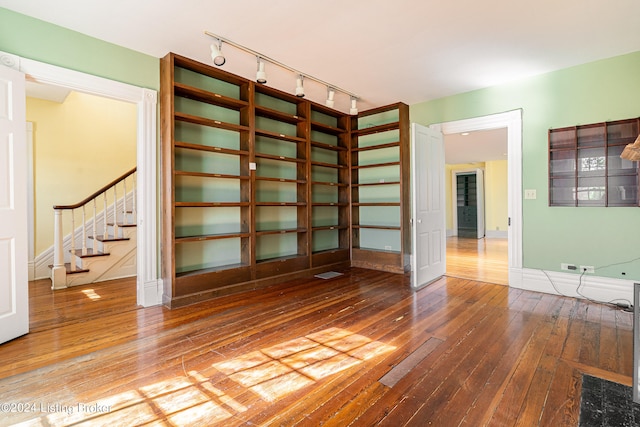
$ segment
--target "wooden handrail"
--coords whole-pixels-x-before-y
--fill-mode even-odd
[[[84,199],[76,204],[70,205],[54,205],[53,208],[55,210],[61,210],[76,209],[84,205],[106,191],[110,188],[117,184],[131,175],[136,172],[136,166],[134,168],[122,175]]]

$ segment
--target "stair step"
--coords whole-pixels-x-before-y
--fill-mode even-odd
[[[82,269],[78,267],[77,266],[75,271],[71,271],[71,267],[70,263],[65,263],[66,273],[69,274],[73,274],[89,272],[91,270],[87,269]],[[52,264],[47,266],[50,268],[54,268]]]
[[[135,227],[138,225],[134,223],[125,223],[127,224],[120,222],[117,223],[118,227]],[[112,226],[114,225],[113,222],[111,222],[107,223],[108,226]]]
[[[127,241],[131,239],[127,237],[116,237],[112,235],[110,235],[105,238],[104,236],[99,236],[95,239],[98,241],[103,242],[124,241]],[[94,236],[90,236],[87,238],[91,239],[94,239]]]
[[[87,248],[87,252],[84,254],[82,253],[82,249],[77,249],[74,251],[69,251],[73,254],[81,258],[97,257],[104,256],[108,256],[111,254],[103,252],[91,249],[92,248]]]

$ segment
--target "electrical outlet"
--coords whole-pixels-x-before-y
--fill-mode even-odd
[[[525,189],[524,192],[524,198],[527,199],[536,199],[537,197],[537,193],[536,189]]]
[[[386,247],[385,245],[385,250],[386,250],[390,251],[392,248],[392,247],[387,245]]]
[[[573,264],[565,263],[561,263],[561,270],[572,271],[578,270],[577,269],[577,267]]]
[[[581,265],[580,267],[580,271],[581,273],[583,272],[591,274],[595,274],[595,270],[594,266],[585,266]]]

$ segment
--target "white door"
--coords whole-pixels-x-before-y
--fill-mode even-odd
[[[446,271],[446,220],[444,170],[444,142],[442,133],[417,124],[412,123],[412,151],[411,155],[412,183],[412,208],[413,212],[412,247],[413,260],[412,273],[412,287],[418,288],[435,280],[444,275]]]
[[[0,344],[29,332],[28,303],[28,255],[27,206],[27,157],[25,103],[25,75],[6,66],[0,66]]]
[[[485,237],[485,209],[484,186],[484,173],[482,169],[476,169],[476,184],[477,216],[477,238],[480,239]]]

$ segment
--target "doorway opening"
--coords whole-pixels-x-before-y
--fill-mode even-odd
[[[484,238],[477,238],[465,242],[457,233],[457,217],[454,229],[454,219],[457,215],[457,201],[453,195],[447,204],[450,213],[447,217],[447,274],[456,275],[464,274],[449,271],[454,267],[455,257],[466,251],[465,258],[474,260],[475,265],[472,269],[464,271],[465,277],[483,281],[503,282],[510,285],[518,285],[521,280],[522,258],[522,196],[521,183],[522,179],[521,162],[522,156],[521,109],[508,112],[433,125],[431,127],[443,133],[445,142],[445,162],[449,171],[465,171],[483,169],[485,181],[484,230],[480,230],[477,234],[484,234]],[[493,205],[498,198],[493,196],[487,198],[487,193],[494,190],[494,184],[489,185],[488,180],[494,180],[506,187],[506,196],[501,196],[502,202]],[[498,269],[498,278],[478,274],[478,267]],[[506,251],[507,264],[496,264],[494,257]],[[455,182],[455,172],[448,172],[444,178],[452,181],[447,187],[452,189]],[[494,146],[480,139],[483,136],[502,143]],[[490,146],[494,150],[492,156],[483,157],[483,153],[488,153]],[[464,146],[464,137],[469,141],[478,138],[475,142]],[[474,271],[473,277],[469,277],[470,271]],[[450,194],[457,193],[451,189]],[[490,174],[487,169],[493,170]]]

